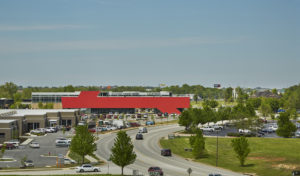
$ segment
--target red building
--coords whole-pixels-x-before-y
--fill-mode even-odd
[[[144,108],[155,109],[163,113],[173,113],[180,114],[184,108],[189,108],[190,104],[190,100],[189,97],[173,97],[171,93],[167,92],[149,92],[145,93],[139,92],[116,92],[100,93],[100,91],[81,91],[78,97],[61,97],[62,106],[65,110],[65,108],[86,108],[91,109],[91,113],[102,113],[115,112],[134,113],[136,108]]]

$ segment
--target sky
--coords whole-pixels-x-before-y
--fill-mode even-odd
[[[91,86],[121,85],[136,86],[157,86],[162,83],[167,85],[198,84],[211,88],[216,82],[225,87],[233,86],[250,87],[284,88],[300,83],[300,0],[208,0],[204,1],[200,0],[25,0],[0,0],[0,85],[10,81],[23,86],[51,86],[80,85]]]

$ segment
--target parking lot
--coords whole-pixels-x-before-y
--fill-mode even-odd
[[[32,138],[34,142],[38,142],[40,144],[40,148],[33,148],[29,147],[29,145],[24,146],[20,146],[19,148],[11,150],[6,150],[4,154],[3,158],[12,158],[17,161],[9,162],[0,162],[0,168],[7,167],[21,167],[21,159],[26,156],[27,156],[27,160],[32,160],[34,163],[35,167],[41,167],[52,166],[56,165],[56,157],[60,154],[64,155],[64,157],[67,153],[68,149],[67,147],[56,147],[55,145],[55,141],[57,137],[66,137],[71,134],[73,130],[69,131],[66,131],[64,135],[61,130],[56,133],[49,133],[45,136],[29,137]],[[46,155],[48,157],[46,157],[42,155]],[[50,153],[50,158],[49,156]]]

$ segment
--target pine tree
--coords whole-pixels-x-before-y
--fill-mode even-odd
[[[133,150],[134,147],[132,143],[131,138],[127,135],[125,131],[119,131],[117,134],[117,138],[116,136],[114,145],[111,150],[112,152],[110,158],[112,162],[121,167],[122,174],[123,176],[123,171],[125,166],[129,165],[135,162],[136,158],[136,155]]]

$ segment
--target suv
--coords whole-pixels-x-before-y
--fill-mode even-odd
[[[172,156],[172,154],[171,149],[162,149],[161,151],[161,155],[164,156]]]
[[[136,140],[143,140],[143,134],[139,133],[137,134],[136,135]]]
[[[159,167],[151,167],[148,169],[148,173],[150,176],[154,175],[152,176],[160,175],[158,176],[163,176],[164,175],[162,169]]]

